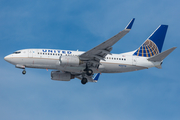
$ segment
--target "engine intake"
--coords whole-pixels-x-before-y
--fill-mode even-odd
[[[76,77],[72,75],[69,73],[62,73],[59,71],[52,71],[51,74],[51,78],[52,80],[63,81],[70,81],[70,80],[75,78]]]
[[[62,66],[78,66],[83,63],[79,58],[80,57],[74,56],[61,56],[59,59],[61,67]]]

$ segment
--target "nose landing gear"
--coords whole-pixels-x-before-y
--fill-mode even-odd
[[[24,69],[22,72],[23,76],[24,75],[26,74],[26,70]]]
[[[17,68],[23,69],[22,74],[25,75],[26,74],[25,65],[18,64],[14,66]]]

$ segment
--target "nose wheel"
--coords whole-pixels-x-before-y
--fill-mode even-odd
[[[23,70],[22,73],[24,76],[26,74],[26,70]]]

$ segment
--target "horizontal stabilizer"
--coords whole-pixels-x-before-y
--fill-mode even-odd
[[[160,65],[154,67],[157,67],[155,68],[162,69],[162,66]]]
[[[178,47],[175,47],[171,48],[163,52],[158,54],[158,55],[148,58],[149,61],[161,61],[168,56],[171,52],[177,48]]]

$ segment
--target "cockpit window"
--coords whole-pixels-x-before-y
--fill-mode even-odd
[[[19,51],[17,51],[12,54],[20,54],[22,52]]]

